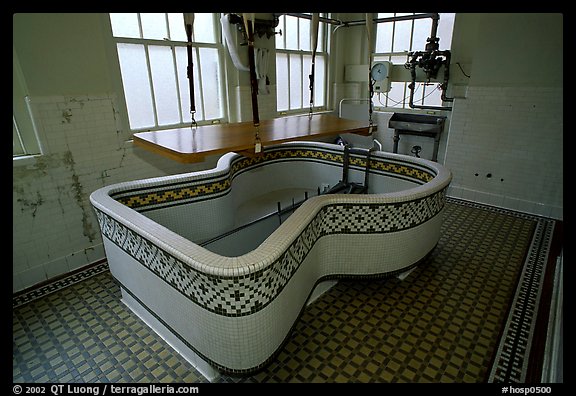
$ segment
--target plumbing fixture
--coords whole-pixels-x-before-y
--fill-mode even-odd
[[[279,19],[277,14],[273,14],[274,18],[271,20],[255,19],[254,24],[254,29],[253,33],[261,37],[265,35],[268,39],[273,36],[277,34],[282,35],[282,31],[276,32],[275,29],[279,23]],[[245,42],[239,45],[248,45],[249,40],[248,36],[248,32],[246,30],[242,16],[231,12],[228,16],[229,23],[236,24],[238,29],[242,34]]]
[[[438,106],[414,105],[414,91],[416,84],[416,67],[420,68],[425,72],[428,84],[431,79],[437,78],[438,73],[441,67],[444,66],[444,74],[443,81],[440,85],[441,95],[441,100],[445,102],[452,102],[453,98],[447,97],[446,93],[448,85],[451,54],[449,50],[439,51],[439,42],[440,38],[436,36],[440,15],[436,13],[432,18],[431,36],[427,38],[427,42],[424,51],[418,51],[408,52],[408,59],[404,66],[411,71],[411,83],[407,86],[410,90],[409,105],[412,108],[421,109],[444,110],[452,110],[451,106]]]
[[[343,171],[342,180],[340,181],[328,191],[324,194],[365,194],[368,190],[369,172],[370,168],[371,154],[376,149],[373,147],[369,149],[350,148],[349,144],[344,144],[343,165]],[[350,161],[349,159],[350,153],[359,154],[366,154],[365,170],[364,177],[364,184],[357,183],[348,181],[349,165]]]
[[[412,147],[411,152],[413,154],[418,158],[420,158],[420,155],[419,155],[422,150],[422,147],[418,145],[416,145]]]
[[[400,139],[400,135],[404,134],[434,138],[434,147],[432,157],[432,161],[437,161],[437,157],[440,140],[440,136],[443,130],[446,116],[435,116],[419,114],[398,113],[394,113],[389,120],[389,127],[394,129],[393,142],[394,140],[393,152],[398,153],[398,143]]]

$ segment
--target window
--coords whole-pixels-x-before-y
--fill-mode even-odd
[[[39,141],[31,111],[29,98],[26,93],[26,89],[20,66],[16,52],[13,49],[13,159],[16,159],[31,155],[37,155],[42,153],[40,141]]]
[[[135,130],[156,130],[190,125],[191,121],[189,84],[187,76],[187,42],[183,13],[111,13],[110,18],[114,40],[118,56],[130,129]],[[223,80],[220,62],[220,55],[223,49],[221,43],[216,14],[208,13],[195,13],[193,34],[193,61],[195,112],[194,118],[197,123],[219,121],[224,118]]]
[[[311,20],[282,14],[279,19],[278,29],[282,29],[282,35],[276,35],[276,70],[277,92],[277,111],[284,114],[308,111],[310,106],[309,76],[311,72],[312,51],[311,44]],[[326,73],[328,54],[326,50],[328,44],[324,33],[325,29],[323,23],[319,23],[318,44],[316,49],[314,81],[314,111],[325,107]]]
[[[413,20],[378,23],[377,28],[376,45],[374,57],[374,61],[389,61],[397,65],[404,65],[408,59],[406,54],[410,51],[424,51],[427,39],[431,35],[432,19],[426,18]],[[384,107],[401,108],[410,108],[408,103],[410,92],[407,82],[391,82],[391,91],[376,96],[375,105],[379,104]],[[420,105],[442,106],[439,83],[426,84],[417,82],[414,95],[414,103]],[[440,13],[437,35],[440,39],[439,44],[441,50],[450,50],[455,13]],[[396,16],[411,15],[415,13],[379,13],[377,18],[386,18]]]

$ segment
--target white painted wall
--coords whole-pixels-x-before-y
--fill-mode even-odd
[[[444,164],[453,171],[454,176],[449,195],[530,213],[563,219],[563,18],[561,14],[463,14],[455,28],[468,25],[476,27],[466,36],[473,46],[459,40],[456,44],[456,62],[461,48],[462,60],[470,62],[471,75],[466,94],[456,99],[446,140]]]

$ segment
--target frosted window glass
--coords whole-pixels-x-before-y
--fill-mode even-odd
[[[285,22],[285,17],[283,14],[279,19],[279,24],[278,22],[277,30],[281,30],[282,31],[282,35],[278,34],[275,35],[275,48],[280,49],[285,49],[285,43],[284,45],[286,35]]]
[[[393,51],[395,52],[410,51],[410,42],[412,27],[412,21],[398,21],[393,23],[395,24],[394,32]],[[397,13],[396,16],[411,15],[404,13]]]
[[[324,27],[323,29],[324,24],[321,22],[319,23],[318,36],[317,51],[323,51],[325,50],[324,39]]]
[[[298,50],[298,37],[299,39],[298,32],[298,18],[291,16],[286,16],[286,31],[282,33],[286,36],[286,49]]]
[[[429,18],[424,19],[414,20],[414,28],[412,46],[412,51],[425,51],[426,41],[429,36],[430,37],[432,22],[433,21]]]
[[[429,85],[424,86],[424,104],[434,106],[442,106],[442,102],[441,97],[442,91],[438,88],[439,84],[435,84]]]
[[[140,14],[142,26],[143,38],[148,39],[159,39],[161,40],[168,37],[166,22],[166,17],[165,13],[142,13]]]
[[[303,89],[302,94],[303,106],[308,108],[310,104],[310,84],[311,64],[311,55],[302,55],[302,76],[301,76],[303,83]],[[315,75],[316,78],[316,72]]]
[[[315,75],[314,98],[314,106],[325,106],[325,98],[324,87],[326,62],[324,57],[317,55],[315,59]]]
[[[290,109],[298,109],[303,107],[302,100],[302,81],[301,77],[302,75],[302,71],[301,56],[289,54],[290,74],[289,78],[290,90]]]
[[[158,125],[167,125],[181,122],[180,118],[178,98],[176,88],[176,81],[172,51],[170,47],[158,46],[149,46],[150,65],[155,96],[156,109],[158,118]]]
[[[205,113],[207,119],[221,118],[221,109],[220,87],[221,83],[219,79],[220,74],[219,70],[218,51],[212,48],[200,48],[200,64],[202,75],[203,86],[202,87]],[[199,82],[195,82],[196,86],[199,86]]]
[[[390,56],[390,62],[392,62],[394,64],[400,64],[402,65],[406,63],[408,59],[409,58],[405,55],[400,55],[398,56]]]
[[[404,101],[405,87],[406,83],[402,82],[391,82],[391,90],[387,94],[387,107],[395,107],[400,108],[404,107]]]
[[[174,41],[187,41],[184,22],[183,13],[168,13],[168,17],[170,33],[170,39]]]
[[[276,58],[276,75],[277,97],[277,111],[283,111],[288,110],[289,106],[289,102],[288,97],[289,87],[288,83],[289,79],[288,72],[288,55],[281,53],[277,53]]]
[[[311,42],[311,21],[307,19],[300,18],[299,23],[299,40],[300,46],[298,49],[306,51],[312,51]]]
[[[112,29],[113,36],[118,37],[123,37],[140,38],[140,33],[137,13],[110,13],[110,18]]]
[[[391,52],[392,50],[391,46],[392,42],[393,22],[386,22],[377,24],[377,31],[375,52],[380,53],[387,52]],[[378,18],[387,18],[395,16],[393,13],[378,13]]]
[[[214,20],[211,13],[196,13],[194,23],[194,38],[193,36],[195,42],[216,43],[215,31],[214,24]]]
[[[453,29],[455,14],[453,13],[441,13],[439,22],[438,27],[437,36],[440,37],[440,50],[450,49],[452,40],[453,33]]]
[[[139,44],[123,44],[119,43],[117,47],[128,114],[129,121],[131,129],[136,129],[153,126],[155,125],[151,93],[145,55],[144,46]]]

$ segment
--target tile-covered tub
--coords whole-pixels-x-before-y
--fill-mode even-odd
[[[97,215],[111,272],[121,287],[123,301],[209,379],[215,379],[220,373],[253,373],[271,361],[282,345],[306,303],[326,281],[346,277],[381,277],[403,273],[418,264],[438,243],[446,190],[452,178],[450,171],[438,163],[404,155],[375,151],[369,158],[368,194],[321,194],[342,179],[344,147],[327,143],[295,142],[267,147],[259,157],[245,157],[233,152],[223,155],[214,169],[203,171],[121,183],[104,187],[92,193],[90,198]],[[356,153],[349,156],[349,181],[363,184],[367,156]]]

